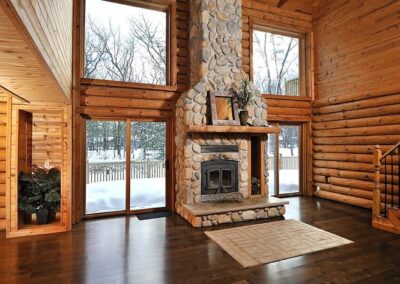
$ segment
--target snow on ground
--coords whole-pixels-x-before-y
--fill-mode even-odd
[[[87,159],[88,163],[104,163],[121,162],[125,162],[126,160],[126,154],[125,149],[121,149],[121,154],[122,155],[118,156],[116,151],[112,150],[100,151],[95,151],[87,150]],[[146,159],[143,159],[143,153],[142,149],[132,149],[133,154],[132,152],[131,157],[133,162],[134,161],[156,160],[158,156],[159,152],[157,151],[149,151],[149,149],[146,153]]]
[[[86,213],[90,214],[93,213],[108,212],[121,210],[125,210],[125,180],[120,181],[112,181],[93,183],[87,184],[86,195]],[[131,179],[131,209],[134,210],[148,208],[166,207],[165,188],[165,178],[154,178],[152,179]]]
[[[291,193],[299,192],[299,170],[280,170],[279,181],[280,179],[280,194]],[[269,190],[271,196],[274,192],[275,179],[274,174],[275,176],[275,171],[270,170],[268,171],[269,175],[268,179],[269,181]]]

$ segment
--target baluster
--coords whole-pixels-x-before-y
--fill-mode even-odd
[[[388,216],[386,214],[387,195],[387,156],[384,158],[385,162],[385,189],[384,204],[384,217]]]
[[[397,208],[400,208],[400,146],[398,147],[397,148],[397,195],[398,199],[397,204]]]
[[[391,181],[392,188],[391,197],[391,207],[393,207],[394,203],[393,205],[394,197],[394,163],[393,156],[393,152],[392,150],[391,157],[391,161],[392,171],[391,176],[392,174]]]
[[[400,145],[397,149],[398,167],[398,188],[397,193],[398,201],[397,208],[400,208]]]

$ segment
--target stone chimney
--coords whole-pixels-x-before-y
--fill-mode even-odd
[[[191,21],[190,26],[190,62],[191,66],[190,87],[178,100],[176,104],[176,134],[175,138],[176,148],[175,168],[176,176],[176,205],[178,213],[182,212],[180,209],[183,204],[197,204],[202,202],[200,187],[201,163],[205,161],[221,159],[239,161],[239,192],[243,198],[247,198],[249,181],[248,170],[248,159],[249,135],[243,134],[191,134],[186,132],[187,125],[210,125],[208,95],[210,90],[228,90],[237,89],[247,76],[242,70],[242,0],[190,0]],[[260,94],[251,83],[254,93],[253,104],[248,108],[249,114],[248,123],[255,126],[267,126],[267,107]],[[240,150],[236,153],[217,153],[207,154],[201,152],[201,145],[237,145]]]

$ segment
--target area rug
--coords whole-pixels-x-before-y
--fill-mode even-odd
[[[246,268],[290,258],[322,250],[340,246],[352,243],[351,241],[336,235],[301,222],[294,220],[286,220],[240,227],[206,232],[204,233],[213,240],[223,249],[244,267]]]

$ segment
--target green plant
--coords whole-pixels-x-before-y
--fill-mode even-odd
[[[26,173],[21,172],[19,178],[20,191],[19,196],[19,208],[23,211],[29,214],[35,213],[42,209],[46,209],[56,211],[59,209],[61,196],[60,195],[61,172],[56,167],[49,170],[35,165],[32,168],[32,172]]]
[[[245,79],[243,80],[242,81],[240,87],[237,93],[237,96],[239,107],[241,110],[245,110],[245,108],[252,102],[253,94],[254,96],[252,89],[251,89],[249,80]]]

